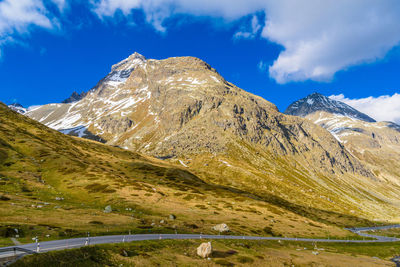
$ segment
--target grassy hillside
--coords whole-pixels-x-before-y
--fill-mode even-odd
[[[258,195],[247,190],[239,190],[229,186],[218,184],[218,177],[211,174],[201,173],[197,176],[181,166],[166,162],[95,142],[67,136],[10,110],[5,105],[0,104],[0,245],[12,244],[9,238],[19,234],[19,242],[31,242],[32,237],[39,236],[41,240],[46,240],[76,236],[83,236],[89,231],[94,235],[117,233],[169,232],[212,233],[211,226],[220,223],[228,223],[233,234],[238,233],[253,235],[340,237],[351,235],[348,231],[341,230],[343,226],[372,224],[364,219],[291,203],[273,195],[262,194]],[[107,213],[103,210],[110,204],[112,212]],[[174,214],[177,219],[170,219],[169,214]]]
[[[319,244],[286,242],[268,241],[261,241],[225,240],[211,241],[214,251],[210,260],[202,259],[196,255],[196,248],[202,243],[208,240],[163,240],[159,241],[153,241],[135,242],[124,244],[92,246],[68,250],[28,256],[17,262],[11,266],[54,266],[56,262],[58,266],[162,266],[393,266],[390,260],[400,247],[392,244]]]

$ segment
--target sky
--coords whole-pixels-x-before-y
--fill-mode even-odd
[[[400,0],[280,0],[88,0],[0,0],[0,101],[9,104],[15,102],[28,106],[59,102],[65,99],[74,91],[88,91],[109,72],[112,65],[136,52],[148,58],[162,59],[174,56],[195,56],[207,62],[225,78],[245,90],[260,96],[276,104],[282,112],[289,104],[315,91],[347,103],[378,120],[391,120],[400,124]]]

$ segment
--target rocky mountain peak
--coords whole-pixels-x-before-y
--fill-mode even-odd
[[[27,109],[22,106],[22,105],[18,103],[15,103],[8,105],[9,108],[21,114],[25,114],[27,111]]]
[[[113,86],[117,86],[125,82],[136,67],[143,65],[147,62],[147,59],[142,55],[136,52],[135,52],[127,58],[121,61],[116,64],[112,65],[111,70],[111,72],[106,76],[105,81],[109,83],[109,85]]]
[[[119,70],[129,70],[133,68],[138,65],[145,63],[147,60],[144,56],[136,52],[135,52],[127,58],[117,63],[112,66],[111,71],[112,72]]]
[[[68,98],[61,102],[64,103],[71,103],[76,102],[80,100],[88,94],[85,92],[83,92],[79,94],[78,92],[74,91],[69,98]]]
[[[247,144],[253,150],[260,149],[271,156],[299,158],[306,166],[310,160],[326,172],[331,172],[331,167],[340,172],[350,172],[368,176],[373,176],[351,157],[327,131],[303,119],[284,115],[277,110],[276,106],[262,98],[248,93],[225,80],[218,72],[205,62],[195,57],[174,57],[161,60],[146,59],[137,53],[113,66],[112,71],[103,79],[79,102],[70,104],[47,105],[29,112],[28,116],[64,133],[89,138],[96,136],[108,144],[145,153],[150,155],[162,157],[184,157],[215,154],[239,157],[247,150]],[[258,155],[248,151],[249,158]]]
[[[293,115],[303,117],[318,111],[323,111],[334,114],[348,117],[368,122],[376,122],[374,119],[363,113],[342,102],[334,100],[319,93],[313,93],[304,98],[297,101],[293,103],[288,107],[284,113],[289,115]]]

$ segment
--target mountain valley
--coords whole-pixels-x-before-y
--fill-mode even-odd
[[[342,103],[337,103],[322,95],[314,94],[291,105],[284,115],[275,105],[262,98],[242,90],[226,80],[214,69],[202,60],[192,57],[180,57],[161,60],[147,59],[137,52],[111,67],[111,72],[86,93],[74,93],[62,103],[54,103],[26,109],[17,104],[8,107],[0,103],[0,210],[1,244],[10,245],[13,228],[18,230],[21,242],[28,242],[38,235],[42,241],[75,236],[134,233],[217,233],[211,227],[223,223],[229,224],[230,234],[288,237],[360,238],[343,228],[398,222],[400,185],[399,144],[400,138],[399,125],[387,122],[379,122]]]

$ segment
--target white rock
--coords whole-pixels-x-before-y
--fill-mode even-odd
[[[221,224],[219,224],[212,227],[213,230],[220,232],[226,232],[230,231],[229,226],[228,228],[227,224],[223,223]]]
[[[212,247],[211,242],[207,242],[209,243],[202,243],[197,249],[197,255],[203,258],[208,258],[212,253]]]

